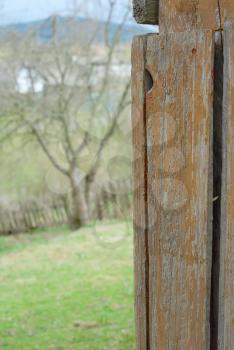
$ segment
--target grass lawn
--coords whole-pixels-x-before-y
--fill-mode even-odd
[[[133,280],[132,236],[131,223],[106,223],[88,227],[76,232],[70,233],[67,228],[59,228],[14,236],[0,237],[0,350],[45,350],[50,349],[63,350],[132,350],[134,346]]]

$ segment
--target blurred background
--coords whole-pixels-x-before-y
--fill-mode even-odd
[[[129,350],[134,348],[133,280],[132,233],[132,172],[131,123],[131,44],[133,36],[156,30],[152,27],[136,25],[132,17],[131,3],[127,0],[16,0],[0,1],[0,245],[0,349],[19,350],[59,349],[106,350]]]

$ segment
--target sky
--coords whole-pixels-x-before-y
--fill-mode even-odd
[[[71,13],[74,6],[79,8],[80,7],[83,9],[79,11],[79,15],[80,15],[102,19],[107,12],[107,6],[108,0],[0,0],[0,24],[4,25],[5,24],[19,22],[27,22],[33,20],[46,18],[53,14],[57,14],[64,15]],[[130,0],[117,0],[117,6],[114,17],[114,21],[118,21],[121,12],[122,14]]]

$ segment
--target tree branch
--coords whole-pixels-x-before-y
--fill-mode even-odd
[[[126,105],[125,106],[125,101],[129,91],[130,87],[130,80],[126,85],[119,102],[118,107],[111,124],[108,130],[104,136],[100,143],[96,154],[96,158],[93,164],[89,170],[87,174],[87,178],[93,178],[95,175],[100,164],[102,153],[106,145],[113,134],[117,124],[117,122],[123,111]]]
[[[58,164],[56,160],[52,155],[44,142],[40,134],[36,128],[31,124],[29,124],[30,127],[37,140],[45,154],[50,161],[53,166],[59,171],[66,176],[69,176],[69,174],[68,170],[64,168],[59,164]]]

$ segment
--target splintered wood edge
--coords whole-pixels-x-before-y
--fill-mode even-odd
[[[137,23],[142,24],[146,24],[157,25],[159,22],[159,0],[133,0],[133,15]]]

